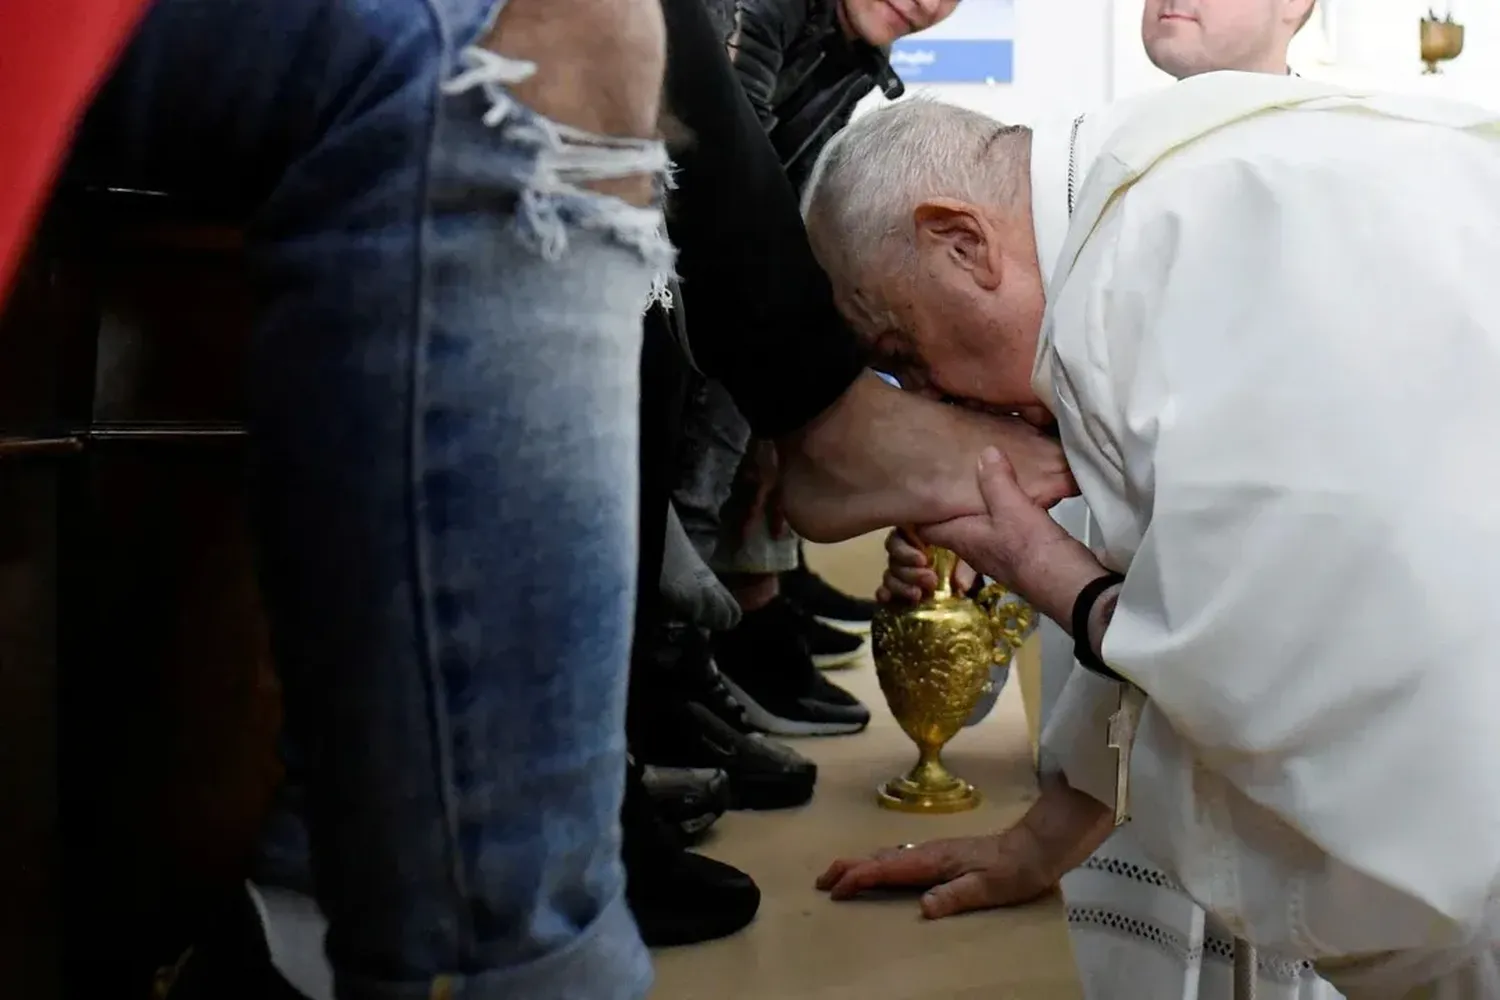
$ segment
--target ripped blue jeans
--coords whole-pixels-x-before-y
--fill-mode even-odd
[[[265,590],[289,726],[305,767],[307,814],[317,898],[330,923],[326,945],[342,1000],[641,998],[650,983],[650,964],[624,900],[618,817],[624,780],[624,710],[637,540],[638,349],[652,281],[671,269],[659,207],[638,208],[579,186],[589,180],[666,172],[659,143],[594,137],[551,123],[510,98],[507,88],[533,68],[474,48],[504,0],[158,0],[82,130],[75,168],[106,183],[172,190],[245,212],[259,307],[249,376],[256,504]]]

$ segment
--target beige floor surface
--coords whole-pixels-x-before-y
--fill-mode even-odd
[[[869,661],[829,675],[868,703],[875,717],[868,731],[856,736],[795,741],[797,748],[819,762],[820,774],[815,800],[800,810],[726,815],[702,851],[748,871],[763,889],[763,902],[757,921],[743,933],[720,942],[659,952],[656,1000],[920,1000],[939,997],[961,1000],[1079,1000],[1061,905],[1055,898],[1032,906],[932,922],[921,920],[914,896],[835,904],[813,889],[814,880],[833,858],[906,842],[991,831],[1012,823],[1035,795],[1030,748],[1019,685],[1012,680],[988,721],[959,735],[944,756],[953,769],[979,786],[987,799],[977,811],[950,817],[909,816],[877,808],[872,792],[880,782],[910,765],[915,751],[887,712]],[[864,538],[841,546],[813,549],[808,557],[827,578],[853,592],[871,592],[884,560],[876,538]]]

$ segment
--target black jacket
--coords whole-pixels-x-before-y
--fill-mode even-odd
[[[738,0],[730,42],[735,67],[753,109],[769,135],[795,188],[800,191],[820,150],[832,135],[847,124],[856,104],[878,85],[890,100],[902,95],[905,86],[892,69],[884,52],[864,42],[846,40],[837,17],[837,0]]]
[[[662,0],[668,34],[666,104],[692,137],[676,154],[677,182],[668,215],[668,230],[679,251],[678,267],[692,351],[703,371],[722,382],[759,437],[775,437],[800,428],[834,402],[852,384],[863,368],[864,354],[836,310],[829,281],[811,252],[793,191],[732,67],[705,0]]]

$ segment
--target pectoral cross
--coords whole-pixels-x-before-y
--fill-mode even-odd
[[[1117,772],[1114,814],[1114,824],[1118,827],[1130,819],[1129,787],[1131,754],[1142,712],[1147,700],[1145,692],[1131,684],[1125,682],[1121,687],[1119,703],[1108,724],[1108,746],[1117,752]]]

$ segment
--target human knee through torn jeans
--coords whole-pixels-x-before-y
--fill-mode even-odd
[[[590,181],[648,172],[664,185],[666,156],[659,142],[593,136],[532,113],[508,89],[535,67],[474,46],[500,11],[498,0],[219,0],[157,0],[80,136],[79,169],[139,186],[173,186],[250,211],[250,255],[260,300],[250,370],[254,487],[265,593],[306,808],[319,905],[329,921],[327,948],[342,1000],[461,998],[635,1000],[649,988],[649,962],[624,901],[617,826],[624,769],[623,715],[636,559],[638,371],[642,310],[672,263],[659,206],[640,208],[586,188]],[[266,853],[286,871],[302,861],[294,836]],[[299,830],[299,815],[272,828]]]

